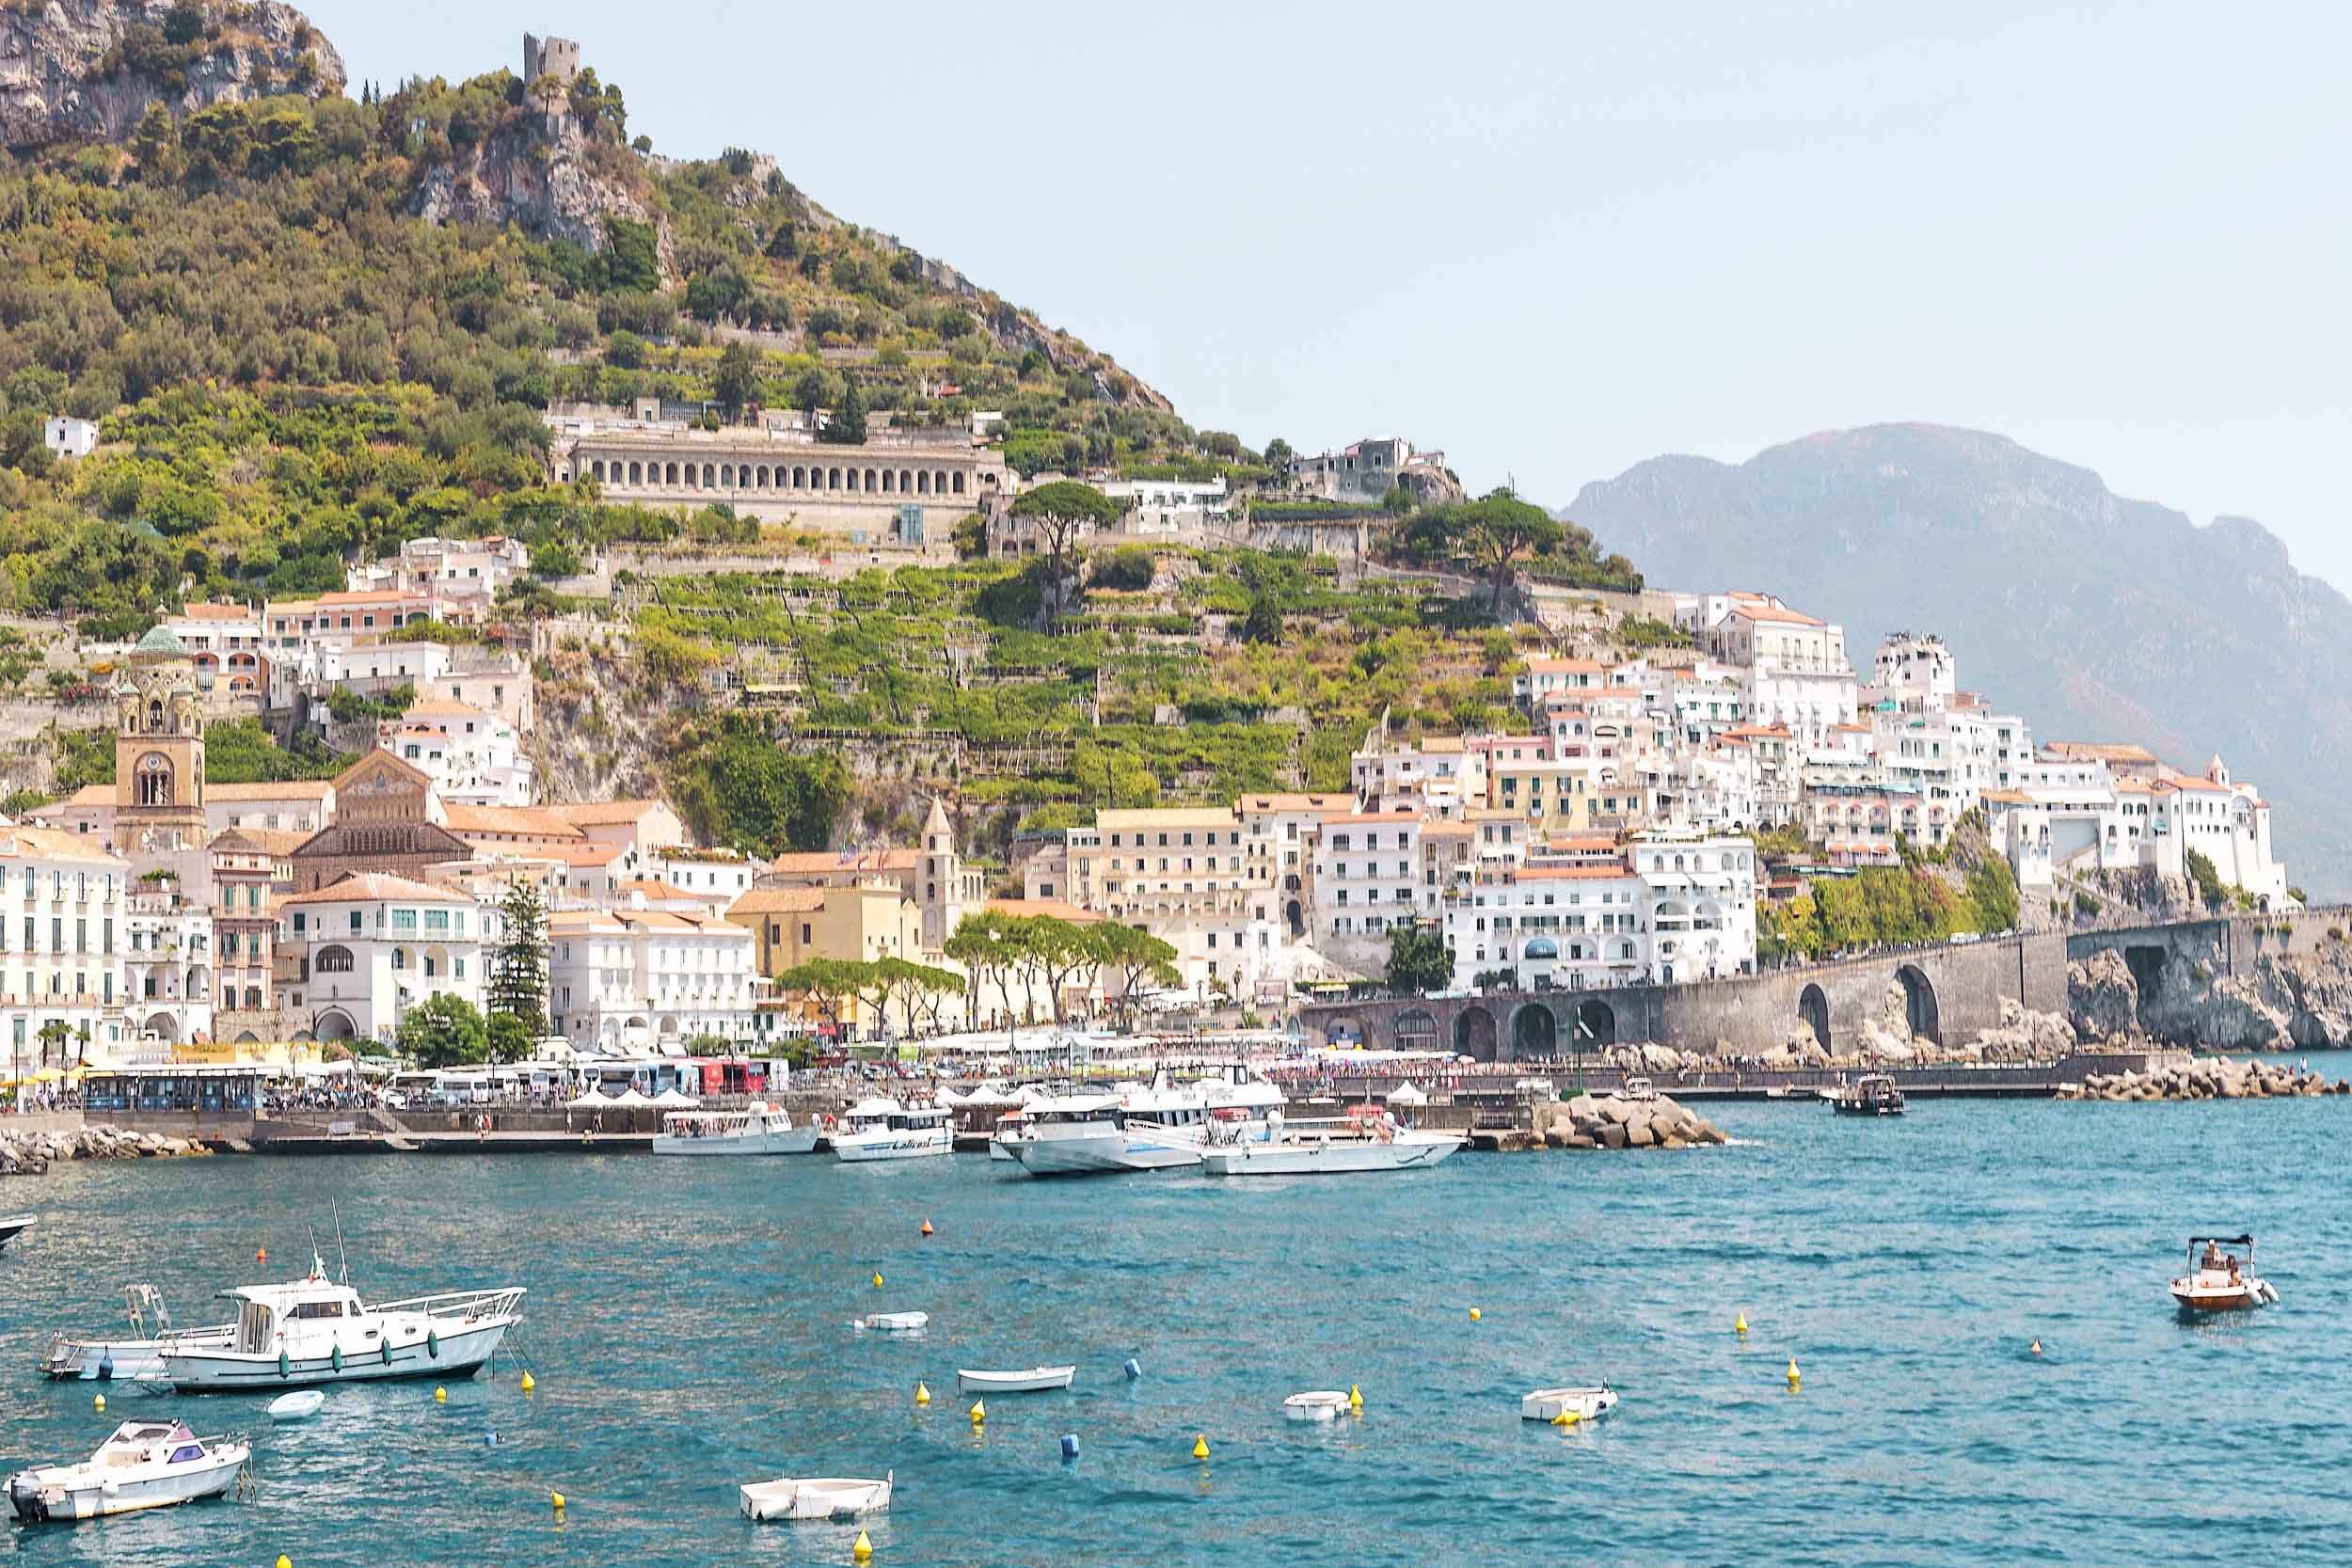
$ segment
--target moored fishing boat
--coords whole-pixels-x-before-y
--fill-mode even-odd
[[[833,1132],[830,1140],[834,1156],[847,1164],[949,1154],[953,1152],[953,1133],[949,1125],[950,1110],[933,1105],[907,1105],[894,1099],[875,1098],[859,1102],[843,1115],[842,1126]]]
[[[1522,1397],[1521,1419],[1552,1422],[1565,1414],[1578,1421],[1594,1419],[1615,1409],[1620,1396],[1606,1383],[1596,1386],[1577,1386],[1534,1390]]]
[[[1336,1419],[1352,1408],[1349,1392],[1333,1390],[1310,1390],[1292,1394],[1283,1401],[1283,1414],[1289,1419],[1320,1421]]]
[[[441,1293],[380,1304],[364,1303],[356,1288],[329,1278],[316,1259],[312,1274],[298,1281],[236,1288],[221,1294],[240,1305],[231,1340],[226,1344],[167,1334],[159,1346],[156,1375],[183,1392],[296,1387],[336,1382],[470,1375],[490,1359],[509,1330],[521,1322],[522,1287]]]
[[[2247,1310],[2280,1300],[2277,1291],[2265,1280],[2252,1275],[2254,1237],[2249,1233],[2233,1236],[2195,1236],[2188,1243],[2190,1273],[2170,1282],[2169,1291],[2183,1314]],[[2226,1248],[2244,1247],[2243,1258]]]
[[[0,1216],[0,1250],[4,1250],[8,1243],[33,1227],[37,1222],[37,1217],[30,1214]]]
[[[761,1101],[739,1110],[687,1110],[665,1114],[661,1131],[652,1142],[652,1152],[662,1155],[691,1156],[759,1156],[812,1153],[819,1132],[814,1122],[798,1127],[782,1108]]]
[[[1430,1167],[1464,1147],[1466,1135],[1404,1129],[1387,1115],[1286,1123],[1278,1114],[1269,1120],[1266,1137],[1214,1138],[1201,1156],[1205,1175],[1223,1177],[1373,1173]]]
[[[1890,1117],[1904,1115],[1905,1100],[1902,1090],[1888,1074],[1865,1074],[1852,1083],[1826,1095],[1833,1112],[1838,1115],[1870,1117]]]
[[[961,1392],[1008,1393],[1066,1389],[1072,1385],[1076,1368],[1074,1364],[1003,1371],[958,1370]]]
[[[881,1480],[844,1478],[781,1478],[769,1481],[742,1484],[739,1489],[739,1509],[744,1517],[755,1521],[831,1519],[888,1511],[895,1480],[895,1470]]]
[[[7,1481],[9,1499],[20,1520],[30,1523],[79,1521],[169,1506],[224,1493],[232,1487],[250,1454],[249,1444],[225,1436],[198,1437],[184,1422],[134,1419],[120,1424],[87,1461],[70,1465],[38,1466],[17,1473]]]

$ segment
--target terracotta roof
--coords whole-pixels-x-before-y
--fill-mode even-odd
[[[568,842],[560,844],[524,844],[501,847],[522,851],[524,857],[538,856],[560,860],[574,867],[608,864],[625,853],[626,846]]]
[[[0,854],[49,860],[64,860],[86,863],[111,862],[120,863],[104,839],[93,835],[43,827],[24,825],[0,825]]]
[[[218,849],[229,840],[241,841],[244,846],[277,856],[288,855],[311,836],[309,832],[242,826],[225,831],[211,841],[211,847]]]
[[[827,888],[755,888],[744,893],[729,906],[728,913],[811,912],[824,908]]]
[[[708,899],[710,895],[697,895],[665,881],[640,878],[620,882],[617,892],[623,895],[642,894],[648,897],[660,898]]]
[[[487,718],[497,718],[494,713],[475,705],[444,699],[414,702],[405,711],[404,717],[412,720],[422,718],[469,716]]]
[[[1422,835],[1425,839],[1472,836],[1474,832],[1473,825],[1468,821],[1451,820],[1432,821],[1424,827]]]
[[[779,875],[802,875],[878,871],[913,870],[919,854],[913,847],[893,847],[879,851],[854,852],[845,851],[788,852],[779,854],[770,864],[770,870]]]
[[[1566,879],[1629,879],[1635,874],[1622,863],[1609,865],[1587,865],[1531,866],[1515,869],[1510,873],[1512,881]]]
[[[513,833],[562,840],[580,840],[585,836],[580,828],[546,808],[478,806],[451,803],[444,805],[445,825],[455,833]]]
[[[208,800],[215,801],[254,801],[286,800],[304,800],[323,801],[333,788],[332,781],[308,780],[267,783],[208,784],[205,792]]]
[[[1422,820],[1422,813],[1407,811],[1389,811],[1362,813],[1342,812],[1323,814],[1326,825],[1343,825],[1353,822],[1375,824],[1415,823]]]
[[[543,808],[566,821],[578,825],[601,825],[640,821],[653,811],[664,808],[667,802],[647,798],[599,802],[581,802]]]
[[[1320,811],[1343,807],[1353,800],[1353,796],[1345,792],[1323,793],[1283,793],[1264,795],[1248,795],[1241,798],[1240,805],[1250,812],[1282,811]]]
[[[1980,799],[1988,803],[2013,804],[2033,804],[2037,802],[2034,796],[2025,791],[1994,789],[1981,792]]]
[[[201,601],[186,605],[177,616],[165,616],[164,620],[229,621],[260,620],[260,613],[246,606]]]
[[[1600,673],[1604,667],[1597,660],[1570,657],[1533,657],[1528,660],[1529,673]]]
[[[1788,608],[1742,599],[1731,607],[1730,613],[1751,621],[1819,626],[1826,625],[1820,619]]]
[[[2136,743],[2098,743],[2060,740],[2047,743],[2046,750],[2066,760],[2122,762],[2139,764],[2153,764],[2157,758],[2144,747]]]
[[[436,884],[421,882],[386,873],[351,873],[328,886],[287,896],[280,903],[286,906],[374,900],[427,900],[462,903],[476,902],[469,894]]]

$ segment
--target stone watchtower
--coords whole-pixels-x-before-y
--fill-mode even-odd
[[[159,626],[143,636],[123,661],[113,688],[118,705],[115,848],[142,868],[155,868],[179,854],[202,851],[208,842],[203,724],[193,661],[177,635]]]
[[[581,47],[577,41],[554,37],[542,38],[527,33],[523,37],[523,82],[527,87],[544,75],[552,75],[567,86],[581,71]]]

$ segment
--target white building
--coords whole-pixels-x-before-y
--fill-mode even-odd
[[[550,1025],[580,1049],[677,1051],[697,1036],[710,1035],[734,1042],[753,1037],[757,988],[755,932],[719,915],[634,908],[607,911],[560,911],[548,917]]]
[[[213,1038],[217,967],[212,910],[184,902],[177,891],[141,890],[130,894],[125,920],[124,985],[125,1025],[135,1059],[167,1060],[171,1046]]]
[[[398,554],[367,566],[348,568],[346,575],[349,591],[367,594],[390,592],[422,594],[439,602],[447,619],[479,621],[493,604],[498,594],[529,570],[529,549],[521,541],[495,535],[473,541],[427,537],[405,541]]]
[[[110,1060],[122,1047],[119,927],[125,916],[129,866],[102,840],[52,829],[0,822],[0,1062],[14,1078],[44,1066],[68,1066],[83,1055]]]
[[[44,445],[56,455],[62,458],[80,458],[93,451],[99,440],[99,426],[93,421],[64,416],[56,416],[47,420],[44,426]]]
[[[1318,944],[1353,955],[1363,964],[1385,951],[1389,932],[1437,912],[1438,889],[1428,884],[1423,860],[1422,816],[1409,810],[1327,815],[1313,860],[1313,911],[1310,926]],[[1349,943],[1347,938],[1375,938],[1373,943]]]
[[[1748,839],[1656,832],[1642,834],[1623,849],[1581,847],[1572,851],[1532,856],[1524,865],[1487,873],[1444,904],[1443,929],[1454,961],[1454,986],[1469,989],[1481,976],[1507,973],[1521,990],[1575,990],[1641,983],[1677,983],[1752,971],[1755,961],[1756,858]]]
[[[1167,480],[1126,480],[1103,483],[1099,487],[1109,499],[1128,504],[1117,527],[1118,533],[1148,537],[1198,533],[1229,521],[1232,502],[1223,477],[1206,483]]]
[[[1847,654],[1842,628],[1790,608],[1772,595],[1744,592],[1680,598],[1676,607],[1677,624],[1692,633],[1708,655],[1742,672],[1748,723],[1786,725],[1801,746],[1816,745],[1833,725],[1855,721],[1858,686]]]
[[[281,943],[299,954],[296,978],[288,988],[288,1006],[317,1039],[392,1039],[405,1016],[431,995],[453,994],[479,1007],[483,1004],[487,958],[499,940],[499,911],[453,890],[382,873],[349,874],[331,885],[280,900]]]
[[[1917,635],[1906,631],[1888,634],[1875,657],[1873,677],[1866,695],[1867,702],[1891,701],[1899,707],[1915,710],[1937,709],[1950,705],[1957,694],[1956,662],[1940,637],[1933,634]]]
[[[379,744],[427,774],[445,803],[480,806],[525,806],[533,799],[534,769],[514,724],[501,715],[470,705],[428,698],[412,704],[400,719],[378,724]]]
[[[2221,757],[2213,757],[2204,775],[2187,775],[2159,765],[2154,779],[2135,770],[2118,778],[2105,758],[2059,753],[2052,747],[2027,771],[2025,788],[1990,790],[1985,797],[1994,844],[2008,857],[2022,889],[2045,889],[2060,877],[2080,877],[2105,870],[2148,868],[2171,879],[2190,879],[2190,854],[2201,854],[2223,885],[2242,890],[2257,910],[2283,909],[2293,901],[2286,868],[2273,853],[2268,805],[2253,786],[2233,779]]]

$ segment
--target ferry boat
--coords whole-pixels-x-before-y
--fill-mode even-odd
[[[1892,1077],[1886,1074],[1866,1074],[1827,1096],[1833,1114],[1851,1116],[1887,1117],[1904,1115],[1905,1100],[1902,1091]]]
[[[2251,1309],[2279,1300],[2278,1292],[2268,1282],[2252,1275],[2254,1239],[2249,1233],[2233,1236],[2194,1236],[2188,1242],[2189,1274],[2170,1281],[2170,1293],[2183,1314]],[[2244,1257],[2224,1249],[2244,1247]]]
[[[43,1375],[54,1380],[133,1380],[156,1378],[162,1371],[161,1353],[166,1343],[226,1347],[235,1339],[236,1323],[226,1323],[175,1331],[169,1311],[159,1291],[150,1283],[131,1286],[126,1292],[130,1336],[117,1338],[53,1337],[40,1366]]]
[[[7,1483],[9,1501],[24,1523],[71,1522],[145,1511],[219,1495],[234,1487],[250,1454],[249,1444],[225,1436],[199,1437],[182,1421],[148,1420],[123,1421],[87,1461],[70,1465],[39,1466],[14,1474]]]
[[[1433,1166],[1465,1146],[1466,1134],[1402,1129],[1390,1117],[1284,1122],[1279,1113],[1269,1118],[1267,1135],[1260,1139],[1214,1137],[1202,1155],[1204,1174],[1220,1177],[1375,1173]]]
[[[696,1110],[673,1112],[662,1117],[662,1129],[651,1145],[654,1154],[691,1156],[804,1154],[814,1151],[819,1131],[814,1123],[796,1127],[787,1112],[766,1101],[755,1101],[740,1110]]]
[[[294,1387],[339,1382],[469,1375],[489,1360],[508,1331],[520,1323],[523,1287],[449,1292],[373,1305],[364,1303],[356,1288],[327,1277],[322,1261],[315,1259],[312,1274],[298,1281],[235,1288],[221,1294],[240,1304],[232,1338],[225,1345],[209,1337],[164,1335],[156,1355],[156,1376],[183,1392]]]
[[[909,1106],[894,1099],[875,1098],[859,1102],[843,1115],[843,1127],[833,1133],[831,1141],[834,1155],[845,1163],[858,1163],[952,1153],[951,1110],[937,1106]]]
[[[1263,1137],[1268,1119],[1286,1103],[1280,1090],[1237,1067],[1222,1075],[1178,1086],[1164,1071],[1148,1086],[1130,1087],[1114,1094],[1076,1095],[1032,1105],[1029,1130],[1010,1150],[1031,1175],[1096,1174],[1199,1166],[1215,1127],[1227,1138]]]

